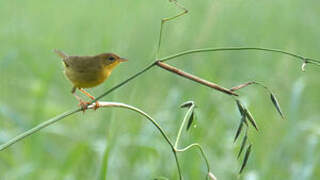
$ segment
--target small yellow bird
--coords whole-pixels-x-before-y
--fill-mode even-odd
[[[121,58],[115,54],[111,53],[103,53],[98,55],[92,56],[69,56],[63,52],[55,49],[54,51],[58,56],[62,58],[65,68],[64,72],[66,76],[71,82],[73,84],[72,93],[76,98],[79,102],[79,104],[83,109],[87,106],[88,102],[83,101],[82,99],[75,94],[77,88],[83,93],[92,99],[95,98],[82,88],[91,88],[96,86],[104,82],[108,78],[112,71],[119,63],[127,61],[125,58]],[[97,101],[96,103],[95,110],[100,106]]]

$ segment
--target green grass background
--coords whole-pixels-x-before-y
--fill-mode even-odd
[[[156,119],[173,139],[186,110],[179,109],[179,104],[191,99],[198,105],[196,127],[189,133],[183,135],[181,145],[197,142],[203,145],[212,167],[212,171],[219,179],[276,180],[316,180],[320,175],[320,146],[319,141],[320,129],[319,118],[320,100],[319,67],[307,66],[305,74],[300,70],[301,62],[283,55],[260,52],[216,52],[189,55],[177,58],[171,64],[228,88],[247,81],[256,80],[262,82],[275,92],[287,117],[286,121],[281,120],[271,102],[267,93],[261,88],[247,88],[240,91],[241,99],[254,115],[261,130],[258,134],[253,130],[249,132],[253,148],[247,167],[242,176],[236,175],[242,163],[235,158],[240,144],[233,144],[233,139],[240,117],[233,100],[224,94],[181,78],[158,68],[155,68],[104,98],[103,100],[127,103],[142,109]],[[151,1],[147,0],[80,0],[76,1],[50,0],[46,1],[40,0],[11,1],[0,0],[0,142],[3,143],[20,133],[48,119],[77,106],[77,102],[70,92],[71,84],[63,77],[61,60],[51,51],[56,48],[71,54],[82,55],[95,54],[103,52],[114,52],[129,59],[129,62],[121,64],[104,84],[88,91],[97,96],[141,69],[154,60],[159,32],[161,18],[174,15],[180,10],[166,0]],[[150,179],[160,176],[177,179],[177,173],[173,155],[164,140],[152,125],[139,115],[122,109],[111,109],[100,109],[96,112],[79,113],[41,131],[5,150],[0,152],[0,180],[27,180],[44,179],[48,180],[121,179]],[[169,55],[183,50],[210,47],[245,46],[267,47],[286,50],[310,57],[320,58],[320,20],[320,2],[316,0],[265,0],[261,1],[249,0],[205,0],[199,1],[179,0],[191,13],[165,25],[161,56]],[[206,175],[206,168],[197,150],[179,154],[182,164],[183,177],[187,180],[204,179]]]

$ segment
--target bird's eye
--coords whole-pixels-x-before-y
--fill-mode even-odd
[[[111,61],[115,60],[115,58],[111,56],[107,59]]]

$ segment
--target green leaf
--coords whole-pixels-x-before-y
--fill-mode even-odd
[[[270,94],[270,95],[272,103],[273,103],[276,109],[282,118],[282,119],[286,119],[285,118],[281,109],[279,103],[277,99],[273,93]]]
[[[246,151],[245,155],[241,168],[239,172],[239,174],[241,174],[246,165],[251,152],[251,150],[252,144],[250,144]]]

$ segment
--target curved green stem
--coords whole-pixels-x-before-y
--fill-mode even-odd
[[[147,118],[160,132],[166,140],[171,148],[172,151],[174,155],[177,166],[179,176],[180,180],[182,180],[182,174],[181,169],[176,152],[176,150],[173,145],[171,141],[159,124],[152,118],[147,114],[141,110],[132,106],[127,105],[125,104],[119,103],[111,105],[114,107],[121,107],[129,109],[139,113]],[[101,105],[101,102],[98,103]]]
[[[173,144],[165,132],[161,127],[153,118],[143,111],[133,106],[128,105],[123,103],[111,102],[99,102],[99,106],[104,107],[118,107],[128,109],[136,112],[142,115],[148,119],[160,132],[167,142],[172,149],[174,147]],[[88,106],[91,108],[92,105]]]
[[[275,49],[264,48],[254,47],[224,47],[222,48],[211,48],[197,49],[184,51],[170,56],[165,57],[160,59],[160,61],[165,62],[184,55],[202,52],[224,51],[237,51],[250,50],[259,51],[272,52],[284,54],[301,60],[304,62],[314,64],[320,66],[320,61],[315,59],[307,58],[297,54],[281,50]]]
[[[138,113],[142,115],[148,119],[159,131],[167,142],[173,152],[177,166],[180,179],[181,180],[182,180],[182,175],[180,166],[176,152],[176,151],[173,144],[166,133],[165,132],[161,127],[153,118],[143,111],[133,106],[128,105],[123,103],[111,102],[99,102],[99,107],[118,107],[128,109]],[[69,116],[78,112],[83,111],[81,110],[83,109],[80,108],[67,112],[64,113],[46,121],[27,131],[13,138],[0,146],[0,151],[1,151],[7,148],[25,138],[52,124],[57,122]],[[91,109],[95,108],[95,104],[93,103],[86,108]]]
[[[184,118],[180,126],[176,139],[174,147],[175,149],[178,148],[178,143],[180,140],[180,139],[182,132],[183,128],[185,125],[189,116],[190,116],[195,106],[193,103],[188,110],[185,116],[184,117]]]
[[[180,149],[176,149],[177,152],[183,152],[188,150],[192,148],[193,147],[195,147],[199,149],[203,158],[205,161],[207,168],[208,174],[210,171],[210,165],[208,160],[201,146],[197,143],[194,143],[184,148]]]
[[[180,165],[178,158],[176,149],[174,148],[172,148],[172,149],[175,159],[177,166],[179,177],[180,180],[182,180],[183,179]]]

